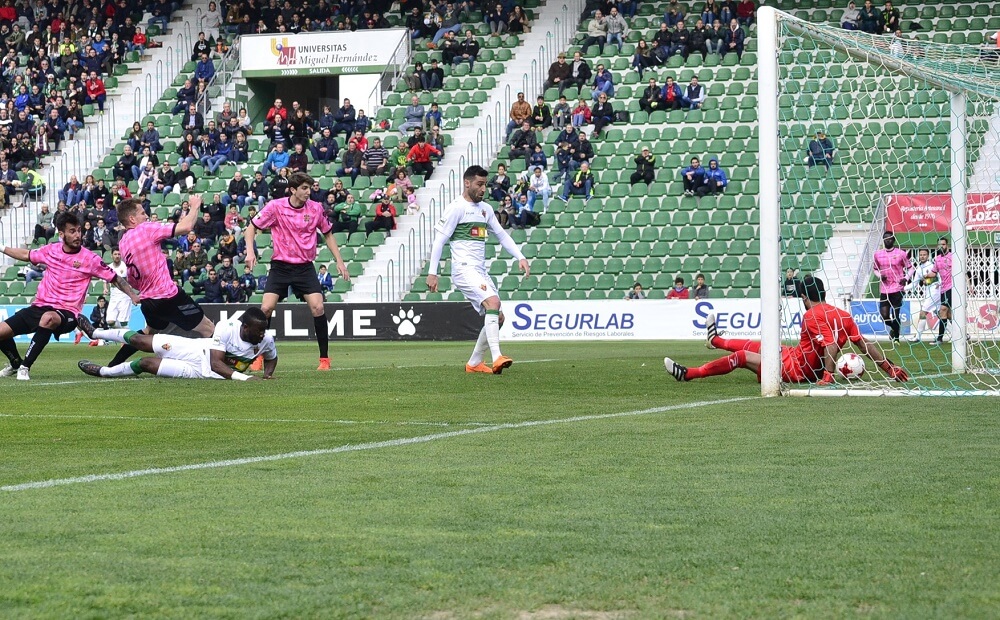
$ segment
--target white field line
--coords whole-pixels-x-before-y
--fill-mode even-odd
[[[393,365],[346,367],[331,367],[331,371],[338,372],[395,369],[430,368],[437,367],[445,368],[455,367],[455,364],[417,364],[413,365]],[[136,377],[127,377],[123,378],[95,378],[63,381],[33,382],[25,385],[47,386],[70,385],[92,383],[99,380],[103,383],[134,380]],[[315,370],[298,369],[294,370],[283,370],[279,369],[274,376],[279,377],[283,374],[316,374]],[[519,360],[514,363],[518,364],[543,363],[566,361],[561,359],[551,358],[553,359]],[[150,378],[144,376],[140,378]]]
[[[169,467],[144,469],[117,473],[95,474],[77,477],[24,483],[0,487],[0,491],[7,492],[27,491],[52,487],[106,481],[114,481],[146,476],[197,470],[212,469],[309,457],[413,445],[468,435],[507,430],[638,416],[755,400],[760,397],[744,397],[707,401],[700,401],[633,411],[511,423],[471,428],[413,437],[358,444],[349,444],[333,448],[312,450],[199,463]]]
[[[475,422],[454,423],[448,422],[414,421],[325,419],[278,419],[256,418],[228,418],[209,416],[185,417],[163,417],[112,415],[43,414],[0,414],[0,418],[19,419],[52,419],[85,420],[172,422],[266,424],[270,423],[289,424],[366,425],[430,426],[448,427],[453,426],[489,426],[489,423]]]

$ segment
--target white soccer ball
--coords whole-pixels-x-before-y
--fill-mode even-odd
[[[848,353],[841,356],[836,363],[836,367],[839,374],[848,380],[857,379],[863,376],[866,370],[864,358],[855,353]]]

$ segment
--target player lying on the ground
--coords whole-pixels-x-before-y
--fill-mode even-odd
[[[806,309],[802,322],[799,346],[783,346],[781,351],[782,381],[790,383],[810,382],[825,386],[834,383],[836,363],[842,347],[849,341],[856,346],[891,378],[902,383],[910,379],[905,370],[889,361],[878,347],[864,338],[850,314],[825,302],[825,285],[819,278],[807,276],[796,283],[796,290]],[[688,368],[677,363],[668,357],[664,358],[665,369],[679,382],[727,374],[738,368],[745,368],[755,373],[759,381],[761,368],[760,341],[721,338],[713,315],[709,315],[706,319],[708,347],[732,351],[730,355],[696,368]]]
[[[171,378],[251,380],[259,378],[244,373],[256,356],[261,355],[265,361],[263,379],[271,379],[278,361],[273,337],[266,333],[268,319],[259,308],[250,308],[238,318],[216,325],[213,338],[189,338],[159,334],[147,335],[123,329],[95,329],[88,319],[81,315],[76,321],[90,339],[101,339],[130,344],[140,351],[154,353],[157,357],[146,357],[107,368],[87,360],[80,361],[78,365],[85,374],[100,377],[128,377],[138,375],[143,372]]]

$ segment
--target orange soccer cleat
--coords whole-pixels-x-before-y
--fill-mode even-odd
[[[331,369],[330,364],[330,359],[327,357],[323,358],[320,358],[319,362],[319,366],[317,368],[318,371],[327,371]]]
[[[502,355],[495,360],[494,361],[492,367],[492,373],[498,375],[502,373],[504,369],[508,368],[515,362],[510,358]]]
[[[489,366],[482,362],[475,366],[466,365],[465,368],[466,373],[493,373],[493,369]]]

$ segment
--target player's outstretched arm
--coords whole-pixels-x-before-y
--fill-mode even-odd
[[[180,236],[187,235],[193,228],[200,216],[200,208],[202,204],[202,200],[200,196],[196,195],[191,195],[188,200],[190,209],[187,214],[181,218],[175,228],[175,235]]]
[[[909,380],[909,376],[905,369],[892,363],[883,353],[879,347],[866,339],[862,339],[860,342],[854,343],[863,349],[863,353],[879,366],[889,377],[899,382],[905,382]]]
[[[127,295],[128,295],[134,305],[140,305],[141,300],[136,291],[130,286],[126,280],[116,275],[114,280],[110,283],[116,288],[120,290]]]
[[[226,379],[247,381],[248,380],[259,380],[258,377],[243,374],[234,370],[225,363],[225,351],[213,349],[210,353],[211,371]]]
[[[29,258],[30,250],[16,247],[11,247],[0,245],[0,253],[4,254],[19,261],[29,262]]]

